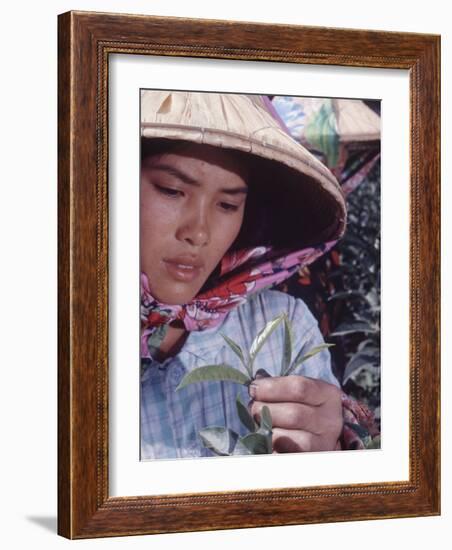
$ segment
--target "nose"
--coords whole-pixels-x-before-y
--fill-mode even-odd
[[[191,209],[181,221],[178,228],[176,236],[179,240],[184,241],[193,246],[200,247],[207,245],[210,239],[210,234],[208,218],[208,214],[203,206],[198,208]]]

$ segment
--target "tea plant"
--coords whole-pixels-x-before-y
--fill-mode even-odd
[[[228,364],[210,365],[199,367],[186,374],[177,388],[179,390],[193,383],[207,381],[228,381],[248,386],[259,376],[270,376],[263,368],[255,370],[255,361],[258,354],[267,340],[280,324],[284,323],[284,341],[281,365],[279,376],[289,376],[305,361],[326,348],[335,344],[322,344],[313,348],[306,353],[300,352],[293,359],[293,336],[291,324],[286,314],[283,313],[265,325],[255,338],[248,352],[244,351],[235,341],[223,334],[222,336],[232,351],[239,359],[244,368],[244,372]],[[199,432],[204,445],[218,455],[251,454],[266,454],[272,452],[272,421],[270,412],[267,406],[262,407],[260,426],[256,422],[238,396],[236,402],[239,419],[250,432],[242,438],[235,432],[225,427],[207,427]]]
[[[241,438],[234,430],[223,427],[207,427],[198,432],[204,445],[204,446],[220,456],[262,454],[267,454],[272,453],[272,421],[269,409],[266,405],[262,408],[261,415],[260,424],[257,424],[245,405],[242,402],[238,394],[236,402],[237,412],[242,423],[250,432]]]
[[[328,298],[329,303],[339,313],[331,324],[332,330],[327,337],[338,343],[333,352],[333,358],[340,367],[337,374],[344,390],[347,394],[367,405],[375,414],[379,423],[380,418],[381,336],[381,255],[380,164],[376,163],[375,167],[365,180],[347,198],[348,215],[347,232],[337,247],[341,257],[340,272],[335,276],[340,290]]]

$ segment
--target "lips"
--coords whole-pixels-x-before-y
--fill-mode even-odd
[[[170,258],[164,258],[163,261],[168,274],[173,278],[179,281],[186,282],[190,282],[196,279],[200,274],[205,264],[199,258],[185,255],[181,255]]]
[[[204,264],[200,258],[195,256],[185,255],[180,255],[175,257],[169,258],[165,258],[164,261],[169,263],[186,267],[191,268],[202,268]]]

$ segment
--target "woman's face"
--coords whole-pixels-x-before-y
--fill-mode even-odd
[[[181,150],[155,155],[144,159],[141,168],[140,213],[140,244],[141,270],[145,272],[148,278],[152,295],[160,302],[170,304],[183,304],[193,299],[234,241],[239,233],[243,218],[247,189],[247,174],[245,165],[229,152],[215,147],[192,144]]]

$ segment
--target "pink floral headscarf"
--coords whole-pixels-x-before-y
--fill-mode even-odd
[[[263,246],[227,253],[221,262],[220,273],[218,283],[211,289],[200,293],[187,304],[171,305],[160,303],[152,296],[148,279],[145,273],[141,273],[141,358],[151,358],[151,350],[158,349],[169,324],[176,320],[181,321],[187,331],[202,330],[220,325],[229,311],[243,303],[250,295],[280,283],[305,266],[310,264],[333,247],[338,240],[334,240],[314,247],[305,248],[299,251],[282,253],[268,246]]]

